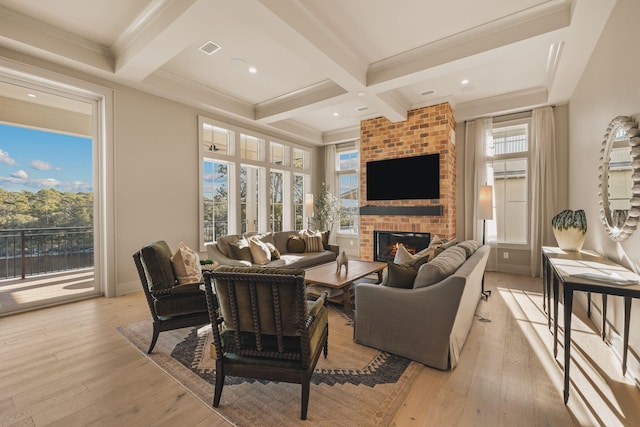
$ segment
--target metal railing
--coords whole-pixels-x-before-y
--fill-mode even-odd
[[[91,267],[94,263],[93,227],[89,226],[81,227],[67,227],[45,228],[0,230],[0,279],[4,279],[21,277],[23,279],[27,276]]]

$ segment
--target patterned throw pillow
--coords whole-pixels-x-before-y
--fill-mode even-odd
[[[272,260],[276,260],[280,259],[281,255],[279,251],[275,246],[274,244],[267,242],[266,244],[270,251],[271,257]]]
[[[324,250],[322,242],[322,236],[320,232],[313,232],[304,230],[306,231],[301,232],[301,235],[305,243],[305,252],[319,252]]]
[[[176,278],[180,284],[198,283],[202,281],[202,277],[199,254],[191,249],[182,242],[181,242],[175,254],[171,258],[172,264]]]
[[[254,236],[249,239],[249,247],[253,261],[256,265],[265,265],[271,261],[271,252],[266,243],[262,242],[257,236]]]

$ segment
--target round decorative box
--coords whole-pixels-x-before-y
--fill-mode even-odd
[[[586,237],[587,225],[586,216],[584,210],[564,210],[552,219],[552,226],[554,235],[560,249],[568,251],[580,251],[584,243]]]

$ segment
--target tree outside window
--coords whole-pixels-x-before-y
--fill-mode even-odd
[[[283,211],[284,207],[283,203],[284,173],[280,171],[276,171],[272,170],[270,174],[270,210],[269,223],[271,231],[275,232],[278,231],[283,231]]]

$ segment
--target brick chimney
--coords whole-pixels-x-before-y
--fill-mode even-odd
[[[397,207],[442,206],[442,215],[360,215],[360,259],[373,260],[373,230],[416,232],[430,232],[432,239],[435,235],[449,239],[456,237],[456,176],[455,123],[453,110],[449,102],[408,111],[407,121],[394,123],[383,117],[362,121],[360,127],[360,206]],[[408,200],[368,201],[366,195],[366,163],[371,161],[415,156],[440,153],[440,199],[432,200]],[[416,179],[419,179],[419,171],[416,171]]]

